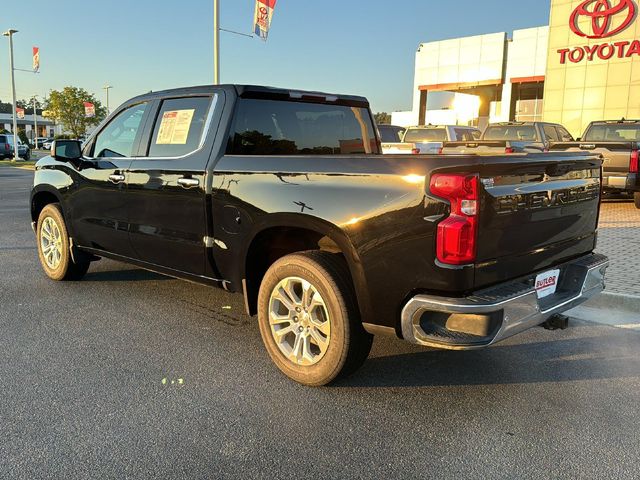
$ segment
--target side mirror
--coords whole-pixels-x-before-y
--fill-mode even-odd
[[[81,143],[76,140],[56,140],[52,142],[51,151],[51,157],[58,161],[62,162],[76,160],[80,159],[82,155],[81,150]]]

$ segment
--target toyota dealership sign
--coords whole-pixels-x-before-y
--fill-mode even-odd
[[[590,39],[607,39],[615,36],[625,31],[634,24],[638,13],[638,7],[634,0],[585,0],[574,9],[569,19],[569,27],[575,36]],[[572,63],[579,63],[585,61],[592,61],[597,58],[601,60],[609,60],[613,58],[630,58],[634,56],[640,56],[640,40],[629,40],[616,42],[610,41],[605,43],[585,45],[572,48],[558,49],[561,64]]]

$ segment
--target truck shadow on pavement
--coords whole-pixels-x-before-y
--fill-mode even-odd
[[[608,327],[590,326],[586,328],[601,329],[600,335],[520,344],[508,344],[498,345],[485,350],[461,352],[428,350],[422,352],[398,354],[369,358],[360,370],[350,377],[335,383],[334,388],[345,388],[426,387],[552,383],[617,378],[640,378],[640,333],[612,329]],[[397,350],[398,343],[386,340],[385,350]]]
[[[117,270],[113,270],[89,271],[83,279],[82,282],[117,282],[140,281],[148,281],[173,280],[173,278],[153,272],[141,269],[131,268],[133,269]]]

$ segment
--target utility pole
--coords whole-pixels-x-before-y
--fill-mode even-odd
[[[109,89],[114,88],[108,84],[103,87],[106,93],[106,106],[107,114],[108,116],[110,112],[109,109]]]
[[[38,132],[37,117],[36,100],[36,96],[34,95],[32,101],[33,99],[33,114],[35,130],[34,143],[34,148],[38,150],[38,139],[39,137]]]
[[[220,84],[220,42],[219,44],[220,36],[219,11],[219,0],[214,0],[214,84],[216,85]]]
[[[9,37],[10,51],[10,71],[12,86],[13,114],[13,126],[14,148],[14,160],[17,160],[19,157],[17,123],[16,99],[15,78],[13,48],[13,39],[12,41],[13,34],[17,33],[18,31],[14,29],[10,29],[2,34]]]

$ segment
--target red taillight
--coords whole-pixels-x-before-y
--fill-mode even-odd
[[[413,148],[412,150],[412,154],[415,155],[421,154],[419,153],[421,152],[419,148]]]
[[[451,212],[448,218],[443,221],[438,225],[437,238],[437,258],[441,263],[453,265],[462,265],[472,263],[476,260],[479,200],[478,196],[479,188],[478,175],[454,174],[436,174],[431,178],[430,189],[433,194],[449,201],[451,205]]]
[[[11,149],[11,147],[9,143],[6,143],[5,145],[5,149],[6,151],[10,151]]]
[[[509,147],[509,146],[505,148],[505,154],[511,154],[515,153],[515,149],[513,147]]]
[[[438,155],[442,155],[444,150],[443,146],[442,148],[441,146],[438,150]]]
[[[639,173],[640,168],[639,167],[640,159],[640,155],[638,150],[633,150],[631,154],[629,168],[629,172],[632,173]]]

